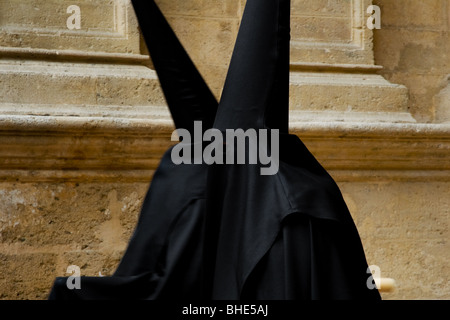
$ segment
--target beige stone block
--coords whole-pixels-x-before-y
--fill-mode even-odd
[[[384,66],[386,72],[393,71],[407,71],[412,73],[443,74],[450,72],[450,58],[447,53],[448,44],[450,39],[450,35],[429,31],[415,31],[415,32],[404,30],[382,30],[376,32],[375,39],[375,55],[377,63]]]
[[[2,82],[6,83],[0,90],[1,99],[5,102],[20,103],[30,103],[38,101],[42,103],[46,103],[63,104],[68,103],[83,104],[95,104],[96,97],[95,86],[95,80],[91,78],[82,76],[68,76],[64,78],[56,76],[46,76],[38,73],[18,72],[1,72]]]
[[[225,1],[221,0],[187,0],[181,1],[161,0],[157,0],[156,2],[160,8],[164,15],[192,16],[196,16],[220,18],[236,18],[240,19],[240,7],[239,0],[229,0]]]
[[[374,65],[373,54],[372,50],[361,50],[361,47],[354,45],[333,45],[316,43],[298,42],[292,42],[291,49],[291,63],[319,63],[336,64],[362,64]],[[371,48],[371,45],[368,45],[367,48]]]
[[[372,31],[366,27],[366,9],[371,1],[351,0],[329,2],[321,1],[294,1],[292,13],[292,28],[291,61],[295,63],[302,63],[306,62],[315,63],[348,64],[362,64],[373,65],[372,38]]]
[[[450,201],[442,196],[450,190],[450,184],[443,182],[430,182],[405,183],[397,182],[384,182],[365,184],[343,184],[345,192],[353,194],[349,196],[353,205],[354,217],[357,224],[367,232],[367,237],[371,239],[380,239],[392,241],[401,240],[441,240],[448,239],[449,232],[448,228],[450,208]],[[372,199],[367,202],[363,199]]]
[[[322,0],[311,1],[307,0],[291,0],[291,10],[294,15],[303,15],[307,16],[316,15],[333,15],[343,17],[347,17],[351,15],[352,5],[352,0],[338,0],[334,1]]]
[[[448,0],[447,1],[447,26],[446,30],[449,31],[450,31],[450,11],[448,5]]]
[[[56,271],[57,276],[70,276],[70,274],[66,273],[68,267],[73,265],[80,267],[80,276],[109,276],[113,274],[117,267],[123,255],[124,251],[117,247],[117,251],[113,252],[96,251],[87,249],[76,251],[67,252],[63,253],[59,263],[59,267]]]
[[[435,74],[447,74],[450,70],[450,58],[445,50],[443,46],[439,45],[445,43],[445,41],[450,41],[450,36],[445,37],[439,37],[435,43],[430,42],[427,46],[413,44],[411,43],[402,48],[400,59],[398,66],[399,71],[407,71],[408,73]]]
[[[339,43],[339,42],[346,43],[352,43],[352,26],[347,17],[328,17],[314,16],[312,17],[294,17],[292,20],[292,32],[291,36],[293,41],[299,41]]]
[[[329,44],[342,42],[347,43],[352,43],[352,22],[353,18],[352,13],[352,1],[348,0],[332,1],[334,2],[320,0],[320,1],[293,0],[291,6],[291,30],[291,35],[292,41],[305,41],[329,43]]]
[[[196,64],[204,64],[224,66],[229,64],[235,43],[240,22],[235,19],[208,19],[199,17],[171,16],[167,17],[173,28],[188,53]]]
[[[440,123],[445,122],[450,122],[450,82],[449,85],[440,91],[439,94],[434,97],[434,103],[435,113],[436,111],[435,117],[436,121]]]
[[[56,276],[70,276],[66,273],[68,265],[76,265],[80,267],[81,275],[99,276],[99,272],[103,275],[111,275],[117,266],[135,227],[142,202],[148,187],[148,183],[121,184],[117,183],[90,183],[81,184],[41,183],[21,184],[0,184],[0,252],[0,299],[22,299],[42,300],[46,299]]]
[[[13,47],[56,50],[72,50],[92,52],[109,52],[135,54],[140,54],[139,37],[136,20],[132,9],[127,1],[121,0],[97,1],[85,0],[74,1],[60,0],[45,1],[27,0],[1,0],[0,5],[0,47]],[[77,5],[80,9],[81,22],[80,29],[70,29],[67,25],[67,20],[73,13],[67,13],[67,8],[72,5]]]
[[[382,13],[382,27],[395,27],[412,29],[415,28],[430,28],[436,30],[443,30],[446,28],[447,0],[429,0],[425,1],[417,0],[374,0],[374,4],[380,6]]]
[[[409,107],[411,112],[419,122],[434,122],[435,112],[433,105],[433,99],[447,84],[447,78],[450,73],[450,58],[448,54],[450,47],[450,34],[447,32],[435,31],[431,28],[414,28],[386,27],[374,32],[374,49],[376,63],[385,67],[378,73],[390,81],[407,86],[410,93],[410,100]],[[393,12],[384,11],[384,16],[390,16],[401,21],[408,18],[395,16]]]
[[[450,295],[448,288],[448,257],[445,256],[445,252],[448,251],[448,245],[444,244],[441,240],[435,241],[413,241],[409,240],[405,241],[385,241],[379,240],[377,248],[374,249],[373,260],[380,261],[381,275],[390,277],[395,279],[396,287],[394,291],[390,293],[383,293],[382,296],[384,300],[448,300]]]
[[[0,239],[2,244],[19,244],[34,247],[56,246],[57,245],[71,247],[73,251],[78,248],[101,249],[111,251],[124,248],[134,227],[134,223],[140,210],[141,202],[147,188],[147,184],[126,184],[122,185],[105,183],[89,184],[74,183],[56,184],[23,184],[19,183],[11,184],[2,183],[0,194],[1,199],[0,212]]]
[[[4,60],[0,65],[0,83],[4,84],[0,88],[0,102],[17,103],[31,103],[63,105],[77,104],[84,105],[165,105],[165,100],[156,73],[152,70],[144,66],[134,65],[88,64],[76,63],[41,62],[35,62]]]
[[[0,300],[45,300],[48,296],[55,272],[55,266],[57,259],[57,255],[50,253],[46,253],[39,252],[35,253],[28,253],[0,254]]]
[[[69,245],[75,243],[93,243],[96,239],[94,234],[95,226],[102,221],[106,221],[105,213],[108,204],[100,199],[89,201],[89,195],[78,191],[77,185],[55,186],[34,186],[17,184],[3,187],[1,192],[2,202],[1,214],[2,218],[1,235],[2,243],[22,243],[29,246],[60,245]],[[83,201],[76,201],[82,197]],[[92,197],[95,192],[90,195]]]
[[[109,105],[119,105],[132,106],[145,105],[149,106],[154,105],[166,105],[166,101],[162,92],[160,85],[159,80],[154,78],[146,77],[141,78],[129,77],[124,78],[119,76],[120,77],[99,77],[96,82],[96,104],[108,106]]]
[[[447,75],[420,74],[403,72],[399,72],[391,75],[387,75],[386,78],[393,82],[402,84],[408,87],[410,95],[409,106],[409,110],[418,122],[432,122],[435,118],[435,107],[433,99],[447,83]]]
[[[292,110],[336,111],[377,112],[405,112],[407,107],[408,95],[407,89],[402,86],[392,84],[381,77],[376,75],[327,73],[299,73],[291,74],[290,104]]]
[[[446,195],[450,192],[450,185],[448,181],[438,182],[429,181],[413,183],[409,181],[401,182],[395,182],[387,180],[374,183],[339,183],[356,223],[364,245],[369,264],[378,265],[381,271],[381,277],[393,278],[396,282],[395,292],[382,294],[384,299],[448,299],[450,295],[448,284],[449,265],[450,259],[449,228],[450,201]]]
[[[31,132],[21,131],[13,131],[9,136],[1,135],[0,142],[2,153],[0,160],[0,168],[5,173],[11,169],[11,176],[21,181],[29,179],[37,179],[36,175],[41,175],[41,178],[64,180],[64,175],[71,172],[83,179],[89,179],[93,178],[101,181],[105,178],[119,180],[129,176],[133,180],[147,180],[159,163],[161,155],[174,143],[170,138],[170,134],[173,130],[170,119],[159,128],[158,121],[152,122],[136,120],[115,118],[110,116],[105,118],[59,117],[41,116],[43,117],[13,116],[13,119],[19,120],[19,126],[27,127]],[[123,128],[116,127],[122,123]],[[72,181],[69,174],[66,178]],[[101,174],[95,178],[96,172]],[[3,121],[4,127],[8,123]],[[112,126],[109,130],[106,125]],[[161,131],[168,132],[163,135]],[[91,174],[95,175],[89,178]]]

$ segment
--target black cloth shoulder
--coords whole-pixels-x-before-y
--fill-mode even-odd
[[[277,166],[276,173],[261,175],[262,163],[250,164],[190,164],[175,165],[171,158],[171,148],[163,157],[144,202],[137,226],[116,272],[111,277],[81,277],[81,290],[69,290],[66,285],[67,278],[57,278],[50,295],[50,299],[88,299],[211,300],[337,300],[349,299],[380,300],[379,292],[368,287],[368,266],[359,234],[337,184],[297,136],[290,135],[288,127],[289,93],[290,0],[247,0],[246,5],[220,102],[216,101],[154,2],[142,0],[131,0],[176,126],[192,132],[195,121],[202,121],[204,130],[214,129],[226,135],[229,130],[255,130],[259,139],[261,130],[278,134],[278,157],[273,158]],[[276,145],[267,145],[268,154],[276,155]],[[225,152],[236,152],[239,146],[224,146]],[[248,143],[245,147],[247,160],[252,147]]]

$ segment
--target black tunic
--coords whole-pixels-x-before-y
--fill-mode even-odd
[[[57,278],[50,298],[113,299],[262,299],[266,300],[315,299],[380,299],[379,291],[369,289],[366,283],[368,278],[366,258],[358,232],[338,187],[333,179],[308,150],[298,137],[288,134],[289,84],[290,0],[248,0],[237,39],[219,107],[171,31],[167,31],[179,55],[168,59],[164,55],[172,49],[164,37],[154,40],[162,24],[165,30],[170,30],[153,1],[132,0],[135,10],[177,128],[186,127],[191,133],[194,120],[202,120],[204,129],[213,128],[225,134],[230,129],[276,130],[280,133],[278,171],[272,175],[261,175],[262,163],[252,164],[174,165],[170,158],[170,150],[163,158],[146,197],[137,227],[126,252],[115,274],[110,277],[83,277],[81,290],[68,290],[65,286],[65,278]],[[274,154],[275,148],[270,144],[268,152]],[[195,74],[190,78],[184,75]]]

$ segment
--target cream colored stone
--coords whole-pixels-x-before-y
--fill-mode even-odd
[[[54,62],[34,62],[3,60],[0,64],[0,77],[4,83],[0,88],[0,102],[13,103],[23,103],[57,104],[104,105],[114,104],[121,105],[143,105],[154,104],[158,105],[166,104],[155,72],[144,66],[101,64],[66,63]]]
[[[45,300],[48,296],[48,284],[51,283],[55,270],[55,264],[57,260],[57,254],[40,252],[18,254],[18,252],[5,254],[3,250],[0,254],[0,300],[21,300],[25,299],[32,300]]]
[[[438,95],[446,83],[447,75],[423,74],[416,74],[397,72],[390,77],[391,82],[401,83],[409,89],[410,100],[409,98],[408,108],[411,113],[418,122],[432,122],[435,118],[435,107],[433,99]]]
[[[212,65],[225,66],[229,64],[240,22],[235,19],[211,19],[195,17],[175,16],[169,16],[167,17],[178,37],[195,63],[199,63]]]
[[[449,5],[448,0],[425,1],[415,0],[405,1],[377,0],[373,2],[382,8],[382,29],[374,31],[374,49],[376,63],[386,67],[378,73],[391,81],[407,86],[410,92],[409,108],[414,117],[421,122],[432,122],[435,118],[433,99],[447,84],[447,78],[450,71],[450,29],[448,22],[448,11]]]
[[[0,183],[0,191],[0,299],[46,299],[56,274],[64,276],[69,265],[78,265],[81,270],[81,275],[98,276],[100,271],[104,275],[110,275],[115,270],[135,226],[142,201],[148,186],[148,182],[142,183],[56,183]],[[117,228],[108,230],[112,221],[117,221]]]
[[[435,102],[436,118],[437,122],[450,122],[450,83],[448,84],[446,88],[442,89],[439,94],[435,97],[434,104]]]
[[[320,1],[294,1],[292,3],[292,32],[291,59],[293,63],[304,62],[346,64],[365,64],[370,65],[374,64],[372,46],[372,31],[366,27],[366,19],[369,15],[366,11],[367,7],[371,4],[371,1],[365,0]]]
[[[367,112],[407,112],[408,92],[406,87],[392,84],[380,76],[367,74],[348,74],[322,73],[299,73],[291,73],[291,88],[290,93],[291,109],[322,111],[344,111]]]
[[[352,39],[352,28],[350,24],[348,24],[345,18],[337,16],[315,16],[311,17],[294,17],[292,20],[292,32],[294,41],[301,41],[299,40],[314,42],[334,42],[351,43]]]
[[[1,0],[0,5],[0,47],[14,47],[57,50],[70,50],[104,52],[129,53],[140,54],[140,44],[136,18],[128,0],[111,0],[107,1],[101,0],[79,0],[75,1],[47,0],[32,1],[28,0]],[[72,15],[66,11],[69,6],[75,4],[80,8],[82,25],[80,29],[68,29],[66,20]]]
[[[380,6],[383,13],[383,26],[388,27],[401,27],[409,29],[416,27],[427,28],[431,28],[441,30],[446,27],[446,14],[449,10],[445,10],[445,1],[439,0],[429,0],[425,1],[417,0],[376,0],[375,3]]]
[[[230,1],[216,0],[196,0],[182,1],[160,0],[156,0],[156,2],[165,15],[190,16],[197,16],[219,18],[230,18],[239,19],[239,1],[234,0]]]
[[[418,299],[448,299],[449,294],[448,279],[450,257],[449,236],[449,225],[450,205],[449,198],[445,196],[450,190],[449,180],[441,182],[436,182],[428,180],[413,182],[408,181],[400,182],[391,181],[387,176],[384,181],[370,183],[364,182],[359,183],[351,182],[339,184],[344,193],[351,194],[353,204],[352,212],[361,235],[369,264],[378,265],[381,270],[381,277],[393,278],[396,282],[396,288],[393,292],[383,294],[384,299],[410,299],[414,297]]]
[[[334,0],[336,1],[320,0],[313,1],[305,0],[291,0],[291,10],[293,15],[329,15],[333,15],[341,17],[346,17],[351,14],[352,6],[352,1],[346,0]]]

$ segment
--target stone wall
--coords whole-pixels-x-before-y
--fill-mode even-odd
[[[171,143],[172,123],[131,7],[128,0],[70,0],[0,0],[0,299],[45,299],[55,276],[64,276],[69,265],[79,265],[82,275],[107,275],[113,272],[133,231],[142,201],[162,153]],[[298,135],[337,180],[361,234],[369,264],[380,266],[381,276],[396,280],[396,290],[382,293],[384,299],[450,299],[449,275],[450,153],[450,60],[449,53],[450,0],[373,0],[381,9],[381,30],[370,30],[367,26],[369,0],[292,0],[291,103],[291,132]],[[220,96],[245,0],[156,0],[216,96]],[[66,22],[70,15],[66,9],[71,5],[79,5],[82,17],[80,29],[68,29]]]
[[[69,265],[79,266],[83,275],[106,275],[111,274],[119,261],[136,221],[142,199],[147,188],[147,183],[67,182],[63,183],[41,182],[28,183],[20,182],[4,182],[0,186],[2,221],[0,264],[0,294],[2,299],[46,299],[51,285],[56,275],[64,275]]]
[[[385,68],[380,72],[387,80],[407,86],[410,93],[409,110],[419,122],[449,122],[450,98],[448,93],[450,82],[450,60],[448,54],[450,50],[450,13],[449,2],[445,0],[432,0],[428,1],[410,0],[374,0],[375,4],[379,5],[383,13],[383,20],[382,29],[374,31],[375,62]]]

